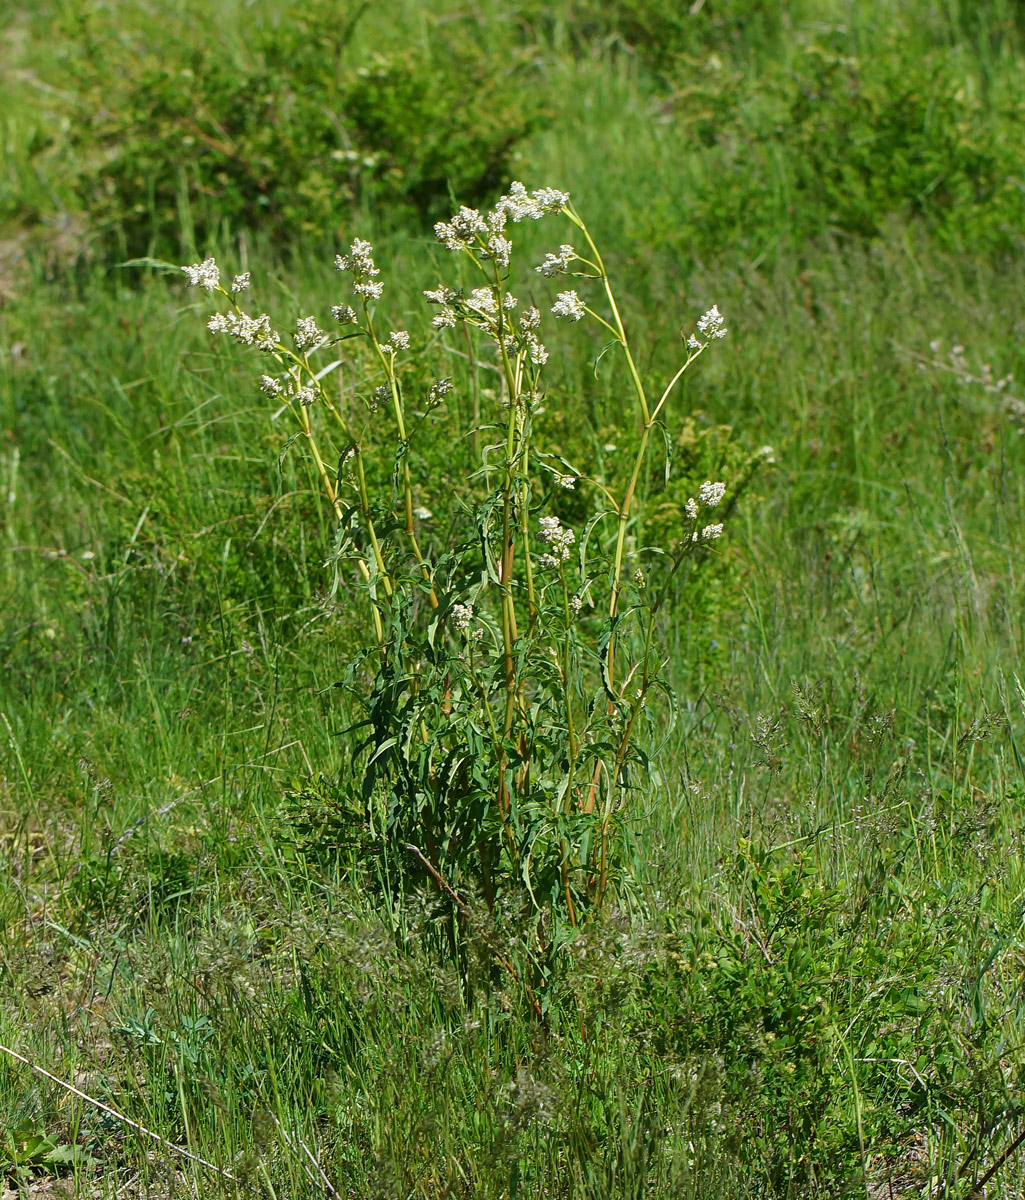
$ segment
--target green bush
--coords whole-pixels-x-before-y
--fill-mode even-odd
[[[336,237],[356,205],[387,206],[394,220],[406,210],[428,217],[446,205],[451,191],[474,198],[493,190],[505,175],[510,152],[540,117],[531,88],[521,86],[524,64],[515,46],[487,44],[464,33],[461,23],[434,26],[429,42],[360,59],[349,47],[360,13],[340,18],[334,5],[319,0],[277,27],[253,30],[244,56],[231,57],[222,46],[193,39],[137,57],[121,30],[91,27],[83,41],[94,119],[75,128],[79,154],[88,164],[79,177],[79,196],[91,223],[109,235],[116,232],[128,254],[173,246],[179,237],[201,244],[222,227],[263,229],[281,244]]]
[[[1019,181],[1024,160],[1019,143],[1008,134],[1022,119],[1021,107],[987,113],[982,102],[973,99],[947,59],[912,61],[895,46],[890,52],[858,59],[813,48],[804,56],[798,90],[792,99],[783,135],[794,172],[796,207],[845,232],[875,236],[888,215],[923,218],[946,246],[968,243],[993,249],[1008,249],[1025,229],[1025,197]]]

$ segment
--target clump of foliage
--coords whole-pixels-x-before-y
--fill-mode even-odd
[[[129,254],[175,245],[180,236],[202,243],[220,229],[260,228],[282,245],[328,237],[360,206],[387,207],[393,219],[433,213],[454,192],[474,198],[494,190],[506,171],[510,153],[540,117],[535,91],[527,85],[528,65],[514,43],[494,44],[463,23],[433,25],[428,39],[362,56],[352,52],[351,41],[365,9],[316,0],[275,26],[255,22],[244,48],[233,54],[209,40],[175,39],[156,47],[93,14],[82,23],[80,72],[93,115],[75,128],[76,156],[90,165],[78,177],[79,198],[91,225],[116,236]]]

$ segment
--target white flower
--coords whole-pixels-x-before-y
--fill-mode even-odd
[[[279,335],[271,329],[269,315],[263,314],[254,318],[243,312],[239,313],[217,314],[208,323],[208,328],[213,332],[228,332],[237,343],[245,345],[253,345],[262,350],[274,350],[279,342]]]
[[[430,289],[424,290],[423,294],[430,303],[434,304],[447,306],[450,305],[459,298],[459,293],[454,289],[440,284],[437,289]]]
[[[454,624],[457,631],[462,632],[467,632],[470,628],[474,615],[473,605],[456,603],[451,610]]]
[[[558,294],[556,303],[552,307],[551,312],[557,317],[567,317],[578,322],[585,314],[585,307],[583,302],[575,291],[566,291]]]
[[[515,222],[535,215],[536,205],[521,182],[515,181],[510,186],[509,193],[499,199],[495,208],[496,220],[499,214],[509,217]]]
[[[506,293],[503,297],[502,304],[503,309],[507,311],[511,311],[515,309],[518,303],[518,299],[510,293]]]
[[[432,318],[431,324],[433,328],[439,329],[448,328],[454,328],[457,323],[457,317],[455,311],[448,307],[444,308]]]
[[[528,334],[526,339],[528,350],[532,363],[539,366],[544,365],[547,361],[548,357],[548,353],[543,344],[541,344],[533,334]]]
[[[215,290],[219,283],[219,270],[214,259],[210,257],[202,262],[188,266],[182,266],[181,270],[187,274],[187,287],[198,286],[209,291]]]
[[[579,613],[582,607],[583,602],[580,596],[573,596],[569,602],[570,609],[575,613]]]
[[[723,531],[723,523],[709,525],[704,527],[701,532],[701,536],[703,540],[708,541],[718,539],[721,535]]]
[[[559,486],[565,489],[574,490],[577,476],[555,472],[554,475],[554,482]]]
[[[707,481],[701,485],[699,492],[699,499],[702,505],[706,507],[715,507],[720,503],[724,496],[726,489],[725,483]]]
[[[300,387],[295,390],[294,395],[294,399],[304,406],[309,406],[313,404],[317,398],[317,393],[312,387]]]
[[[383,292],[383,283],[376,281],[368,281],[354,284],[353,291],[357,294],[367,299],[379,299]]]
[[[717,306],[713,305],[711,309],[704,313],[697,323],[698,332],[707,338],[721,338],[726,336],[727,331],[724,326],[724,318],[720,313]]]
[[[532,306],[521,315],[519,320],[520,328],[525,332],[538,328],[540,324],[541,316],[540,312],[536,307]]]
[[[296,330],[293,336],[295,343],[296,349],[300,351],[319,344],[327,335],[319,329],[314,316],[303,318],[298,318],[296,324]]]
[[[633,578],[636,585],[639,589],[644,589],[646,586],[646,580],[644,572],[642,568],[638,567],[634,573]]]
[[[497,301],[493,289],[486,287],[472,289],[467,302],[468,306],[474,308],[479,312],[489,316],[495,315],[498,310]]]
[[[556,566],[570,558],[570,547],[575,541],[575,535],[573,530],[562,526],[558,517],[553,515],[540,518],[540,526],[539,539],[550,547],[550,552],[541,556],[539,562],[542,568]]]
[[[263,314],[256,320],[255,343],[258,349],[266,351],[274,351],[281,340],[279,334],[271,328],[269,314]]]
[[[392,394],[390,385],[384,384],[376,387],[374,391],[371,406],[375,410],[380,404],[389,402],[392,398]]]
[[[232,282],[230,291],[234,294],[240,293],[250,287],[251,280],[251,276],[250,272],[244,272],[235,276]]]
[[[488,233],[488,225],[477,210],[462,206],[457,214],[448,222],[437,222],[434,227],[436,237],[449,249],[455,251],[468,249],[476,235]]]
[[[379,270],[376,266],[372,257],[373,247],[369,242],[356,237],[350,245],[349,254],[345,256],[337,255],[335,259],[335,268],[340,271],[350,271],[358,278],[371,278],[379,275]]]
[[[559,213],[569,202],[569,194],[560,190],[552,188],[542,188],[535,191],[533,198],[538,217],[547,213]]]
[[[334,320],[341,324],[354,324],[357,320],[357,315],[354,309],[348,305],[336,305],[331,308],[331,315]]]
[[[697,350],[701,348],[702,344],[698,338],[693,335],[689,335],[686,341],[687,348],[693,350]]]
[[[525,219],[539,219],[547,213],[558,213],[569,201],[568,193],[550,188],[542,188],[529,195],[524,185],[518,181],[512,183],[508,194],[500,198],[495,208],[495,214],[505,214],[515,222]]]
[[[493,260],[503,267],[508,266],[511,257],[512,243],[501,234],[493,233],[488,237],[486,249],[481,250],[480,255],[481,260]]]
[[[421,506],[414,508],[413,515],[420,521],[426,521],[431,519],[433,515],[432,511],[425,507]]]
[[[390,334],[389,339],[391,346],[396,349],[408,349],[410,342],[410,338],[408,332],[402,331],[396,331]]]
[[[536,267],[535,271],[547,277],[552,277],[567,270],[571,261],[577,257],[574,248],[568,244],[562,244],[557,252],[548,252],[542,264]]]
[[[270,396],[275,397],[279,396],[284,392],[284,388],[281,382],[276,378],[266,375],[262,375],[259,384],[261,391]]]
[[[689,498],[686,503],[685,508],[685,513],[688,519],[694,520],[697,519],[699,509],[697,501],[693,498]]]
[[[762,458],[770,465],[775,463],[775,452],[773,446],[765,445],[756,452],[756,457]]]
[[[612,443],[605,443],[602,448],[604,452],[609,453],[613,453],[617,450],[617,446]]]

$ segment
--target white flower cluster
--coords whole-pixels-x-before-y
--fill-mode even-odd
[[[460,318],[491,334],[507,353],[514,355],[523,350],[534,365],[544,365],[549,354],[533,332],[540,324],[540,313],[534,306],[526,310],[519,318],[520,334],[518,338],[505,319],[505,314],[513,312],[518,303],[516,297],[507,293],[499,299],[499,289],[489,286],[474,288],[466,295],[448,287],[424,290],[425,299],[440,308],[430,323],[435,329],[454,328]],[[460,210],[467,213],[474,210]]]
[[[219,285],[219,270],[213,257],[209,257],[202,262],[188,266],[182,266],[181,270],[187,274],[187,286],[192,287],[197,286],[209,291],[216,289]]]
[[[570,262],[574,260],[577,256],[573,246],[568,244],[562,244],[557,252],[548,252],[542,264],[535,267],[535,271],[547,277],[552,277],[568,270]]]
[[[344,325],[357,323],[357,315],[354,309],[349,305],[336,305],[331,308],[331,316],[337,322]]]
[[[702,505],[706,507],[715,507],[721,502],[725,494],[726,486],[724,482],[718,482],[706,481],[699,487],[699,500]]]
[[[724,497],[726,490],[726,486],[724,482],[705,481],[699,488],[698,499],[692,497],[687,500],[685,507],[685,514],[689,520],[697,520],[701,507],[710,508],[718,506]],[[723,524],[706,525],[699,535],[697,531],[693,533],[692,540],[696,542],[700,540],[708,541],[717,539],[722,534]]]
[[[232,294],[237,294],[249,288],[251,284],[251,276],[250,272],[244,272],[235,276],[232,282],[230,290]]]
[[[521,182],[513,182],[508,194],[500,198],[492,211],[483,216],[478,210],[464,206],[447,222],[436,222],[435,233],[439,241],[451,251],[472,250],[481,260],[493,259],[502,266],[508,265],[512,245],[503,234],[507,221],[519,222],[525,219],[539,219],[548,213],[558,212],[570,202],[568,193],[550,188],[541,188],[530,194]]]
[[[351,243],[348,255],[337,255],[335,259],[335,268],[340,271],[351,272],[355,280],[353,291],[366,300],[379,299],[383,292],[383,284],[374,278],[380,273],[372,256],[373,248],[370,242],[357,238]]]
[[[304,318],[298,318],[296,324],[296,330],[293,336],[295,344],[297,350],[301,351],[319,346],[326,339],[327,335],[317,327],[315,316],[311,316]]]
[[[707,339],[720,339],[726,336],[727,331],[724,325],[724,319],[717,306],[713,305],[711,309],[704,313],[697,323],[698,332]]]
[[[423,294],[429,303],[440,306],[440,310],[431,321],[432,327],[439,329],[448,328],[454,328],[457,322],[457,314],[453,306],[460,298],[460,293],[454,289],[442,285],[435,289],[426,289]]]
[[[562,526],[558,516],[548,516],[540,518],[539,539],[550,547],[549,552],[541,555],[538,563],[541,568],[557,567],[570,558],[570,547],[575,543],[575,535],[573,530]]]
[[[319,394],[316,388],[306,385],[302,385],[297,377],[289,376],[278,378],[263,374],[259,382],[260,391],[274,398],[284,398],[288,403],[295,402],[308,407],[315,403]]]
[[[260,350],[271,351],[277,348],[280,340],[278,333],[272,330],[269,315],[265,313],[255,318],[242,312],[225,314],[217,313],[208,320],[207,327],[212,334],[227,333],[237,342],[244,345],[254,345]]]
[[[480,314],[490,318],[498,314],[498,302],[495,289],[488,287],[480,287],[472,290],[466,302],[467,307],[475,310]]]
[[[579,321],[585,314],[585,306],[583,302],[575,291],[567,291],[558,294],[557,299],[551,310],[556,317],[567,317],[574,321]]]
[[[457,603],[452,608],[453,623],[457,631],[462,632],[467,632],[470,628],[473,621],[474,613],[472,605]]]

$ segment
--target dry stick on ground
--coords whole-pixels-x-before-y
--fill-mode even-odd
[[[1015,1139],[1005,1152],[999,1157],[971,1190],[966,1194],[966,1200],[979,1200],[983,1195],[983,1190],[987,1184],[1014,1153],[1025,1141],[1025,1131],[1022,1131]]]
[[[186,1149],[167,1140],[160,1135],[52,1074],[12,1049],[0,1044],[0,1051],[20,1062],[38,1075],[52,1082],[120,1122],[159,1143],[174,1153],[213,1171],[222,1177],[236,1184],[242,1184],[238,1177]]]
[[[272,1119],[286,1144],[298,1160],[306,1175],[315,1186],[322,1187],[327,1194],[337,1198],[339,1194],[321,1167],[319,1162],[307,1145],[296,1137],[295,1143],[291,1138],[280,1121],[275,1115],[271,1114]],[[303,1153],[318,1174],[316,1176],[304,1160]]]

